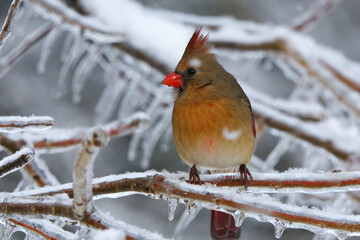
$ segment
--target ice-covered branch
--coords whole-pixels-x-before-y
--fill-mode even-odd
[[[12,24],[15,18],[16,18],[16,14],[18,10],[21,0],[13,0],[8,12],[7,16],[0,32],[0,49],[1,49],[3,44],[10,35],[11,33]]]
[[[23,167],[28,164],[33,160],[35,153],[33,149],[26,147],[22,149],[9,156],[6,157],[1,160],[0,161],[0,178],[5,176]]]
[[[51,117],[45,116],[33,116],[29,117],[11,116],[3,116],[1,117],[0,118],[0,132],[8,132],[19,131],[23,129],[47,129],[53,126],[55,120]]]
[[[10,139],[14,141],[24,141],[24,140],[28,143],[33,145],[35,149],[41,152],[46,152],[61,151],[75,146],[81,143],[83,138],[90,130],[85,128],[63,129],[54,128],[44,132],[32,131],[16,133],[6,136]],[[110,138],[114,138],[123,136],[133,132],[140,131],[147,127],[149,122],[149,117],[145,114],[141,112],[138,112],[125,119],[116,121],[110,122],[101,126],[107,133]]]
[[[21,218],[21,221],[11,218],[13,219],[7,219],[10,223],[28,230],[48,240],[73,240],[75,235],[70,232],[64,230],[55,224],[47,220],[34,219],[28,220],[30,219]]]
[[[93,200],[92,186],[93,174],[93,166],[95,159],[101,148],[103,148],[107,144],[109,136],[107,134],[103,129],[97,128],[90,132],[84,138],[82,142],[82,148],[78,156],[73,173],[73,179],[74,181],[73,186],[74,198],[73,203],[74,211],[76,215],[79,219],[83,219],[93,212],[94,207]]]
[[[51,23],[47,23],[37,29],[33,32],[28,35],[26,39],[16,46],[4,56],[0,57],[0,78],[2,78],[11,68],[27,51],[44,37],[50,32],[53,26],[53,24]]]
[[[103,230],[111,228],[119,229],[123,231],[128,235],[129,239],[145,239],[149,240],[156,239],[165,239],[160,235],[113,219],[109,215],[101,213],[96,210],[93,214],[80,221],[73,210],[72,201],[65,195],[58,195],[49,197],[47,196],[25,197],[13,197],[1,196],[0,200],[2,203],[0,206],[0,214],[4,214],[8,217],[14,217],[25,216],[31,219],[31,220],[40,218],[55,219],[61,217],[75,223],[80,223],[93,229],[99,229]],[[27,224],[26,220],[23,224]]]
[[[283,113],[273,108],[270,108],[260,102],[252,101],[254,116],[262,120],[270,127],[284,132],[302,140],[324,149],[343,160],[347,160],[354,157],[359,157],[358,148],[358,143],[360,142],[360,138],[355,127],[346,129],[343,129],[340,124],[336,119],[329,119],[318,122],[306,122],[302,120]]]
[[[240,182],[238,174],[214,175],[200,175],[201,179],[206,183],[202,185],[194,185],[186,183],[187,174],[183,173],[174,174],[149,171],[142,173],[131,173],[94,179],[93,184],[93,191],[95,199],[126,196],[130,194],[141,194],[155,198],[159,198],[167,200],[169,204],[175,201],[175,208],[178,202],[186,204],[190,208],[200,205],[209,209],[214,209],[231,213],[240,222],[239,216],[253,217],[261,221],[267,221],[273,223],[278,231],[287,228],[300,228],[309,230],[317,233],[328,232],[335,234],[342,232],[349,235],[360,235],[360,220],[359,216],[334,213],[329,210],[300,207],[280,202],[263,194],[257,195],[239,191]],[[249,191],[258,192],[305,192],[309,193],[320,192],[347,191],[358,191],[360,184],[359,172],[335,173],[306,173],[302,171],[294,171],[282,173],[253,174],[254,181],[250,183]],[[73,197],[71,183],[57,186],[14,193],[10,196],[17,197],[32,195],[41,195],[45,197],[53,194],[66,193],[71,197]]]
[[[316,1],[315,6],[311,6],[308,11],[304,12],[302,15],[295,19],[291,25],[291,28],[297,31],[302,31],[300,32],[306,31],[312,28],[325,17],[327,13],[328,13],[342,1],[340,0],[328,0],[324,1]]]

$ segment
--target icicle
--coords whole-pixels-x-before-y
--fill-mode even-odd
[[[75,235],[73,240],[81,240],[86,239],[87,235],[89,234],[90,230],[88,227],[79,227],[75,234]]]
[[[55,94],[55,97],[58,98],[62,97],[66,91],[66,87],[65,82],[68,75],[70,69],[82,55],[85,51],[85,44],[82,39],[80,35],[76,35],[74,38],[71,49],[70,48],[69,53],[61,68],[58,79],[58,82]]]
[[[169,151],[170,147],[170,139],[172,135],[172,127],[169,127],[165,132],[160,143],[160,149],[162,152],[166,152]]]
[[[348,238],[349,237],[349,233],[345,231],[337,231],[336,234],[336,238],[337,236],[338,240],[344,240]]]
[[[141,167],[144,169],[148,168],[150,163],[150,159],[154,148],[166,129],[171,127],[170,126],[171,114],[171,109],[169,108],[162,111],[167,111],[160,117],[163,118],[156,121],[158,121],[156,125],[152,127],[152,129],[146,132],[145,138],[143,142],[142,141],[143,156],[141,162]]]
[[[16,26],[17,27],[13,28],[14,34],[15,35],[18,37],[24,37],[28,31],[27,32],[28,26],[29,22],[30,24],[30,19],[34,14],[33,8],[28,5],[31,5],[26,2],[28,1],[24,1],[22,2],[23,6],[19,8],[18,13],[19,16],[17,17],[15,22]]]
[[[71,32],[67,32],[61,52],[60,58],[63,63],[67,60],[69,55],[71,52],[71,47],[75,38],[74,39],[74,34]]]
[[[90,45],[90,47],[87,52],[87,53],[80,62],[77,67],[74,74],[73,79],[72,87],[73,95],[73,102],[76,104],[80,102],[81,98],[81,91],[83,88],[85,82],[88,77],[93,69],[96,65],[99,51],[99,49],[97,45],[93,44],[94,45]]]
[[[196,209],[194,214],[190,215],[188,215],[188,213],[186,209],[185,210],[178,221],[174,231],[173,238],[176,239],[177,239],[178,236],[182,235],[182,234],[189,225],[196,217],[201,210],[202,208],[200,207]]]
[[[168,205],[168,220],[171,221],[174,219],[174,216],[176,209],[178,205],[178,199],[173,198],[169,198],[167,199]]]
[[[235,225],[236,227],[240,227],[242,224],[245,218],[245,214],[244,213],[237,210],[233,213],[233,216],[235,221]]]
[[[278,220],[274,223],[275,231],[275,236],[277,239],[281,238],[281,237],[283,233],[286,228],[285,224],[282,220]]]
[[[194,214],[196,210],[197,206],[195,202],[188,200],[186,200],[185,203],[187,209],[187,213],[190,215]]]
[[[59,28],[55,28],[49,32],[43,43],[42,47],[39,61],[37,66],[37,70],[38,74],[42,74],[45,72],[46,68],[46,64],[50,55],[52,50],[55,43],[58,39],[63,30]]]
[[[136,159],[138,151],[138,146],[141,141],[143,137],[143,133],[138,133],[133,135],[131,140],[129,144],[128,155],[128,160],[130,161],[134,161]]]
[[[98,125],[104,123],[109,120],[109,119],[114,111],[115,108],[118,103],[121,96],[121,94],[125,89],[125,82],[121,80],[118,78],[114,78],[114,79],[108,82],[106,87],[103,92],[95,108],[96,116],[95,121]]]
[[[280,160],[280,159],[288,150],[291,145],[291,141],[289,137],[285,136],[286,137],[281,138],[274,149],[273,150],[267,157],[263,166],[263,170],[266,171],[273,169]]]

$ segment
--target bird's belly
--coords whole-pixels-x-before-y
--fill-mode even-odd
[[[239,166],[241,164],[245,164],[250,161],[254,146],[251,138],[243,138],[239,140],[224,140],[220,139],[216,136],[204,136],[183,142],[175,141],[179,154],[185,163],[191,166],[195,164],[199,167],[207,170],[222,169],[232,169]]]
[[[200,112],[195,108],[191,108],[188,113],[179,118],[173,115],[173,127],[174,139],[177,150],[182,160],[190,166],[195,164],[201,169],[207,170],[232,169],[239,166],[241,164],[245,164],[250,161],[254,148],[254,137],[250,127],[242,123],[242,121],[237,119],[233,119],[225,114],[219,114],[219,111],[211,111],[211,108],[206,111]],[[182,114],[186,113],[186,109],[181,109]],[[178,114],[175,109],[174,114]]]

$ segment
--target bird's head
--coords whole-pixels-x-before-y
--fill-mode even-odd
[[[197,28],[188,43],[183,55],[176,68],[174,72],[170,73],[163,81],[162,84],[177,88],[181,92],[187,87],[191,85],[195,88],[201,88],[211,84],[213,77],[209,76],[209,75],[214,73],[214,70],[219,67],[222,68],[220,64],[217,61],[214,55],[209,52],[212,46],[208,41],[208,35],[203,35],[201,32],[201,28]]]

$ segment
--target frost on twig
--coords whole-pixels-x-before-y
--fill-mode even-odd
[[[303,13],[302,15],[295,19],[291,25],[291,28],[297,31],[302,32],[310,29],[314,27],[315,24],[319,22],[324,18],[326,14],[339,4],[342,0],[326,0],[324,1],[319,1],[314,5],[316,6],[311,6],[309,10]]]
[[[40,236],[46,239],[51,240],[73,240],[74,238],[74,234],[64,230],[60,227],[48,220],[42,219],[31,219],[31,220],[24,218],[21,218],[17,219],[9,219],[8,222],[15,225],[23,228],[24,229],[28,230],[27,235],[31,235],[30,232],[33,232],[37,239]]]
[[[10,35],[11,33],[12,28],[12,24],[14,20],[16,17],[21,0],[13,0],[8,12],[6,19],[4,23],[0,32],[0,49],[2,48],[3,44]]]
[[[6,157],[1,160],[0,161],[0,178],[5,176],[25,166],[31,162],[33,160],[35,153],[33,149],[26,147],[22,149],[9,156]]]
[[[1,117],[0,118],[0,132],[8,132],[19,131],[23,129],[48,129],[53,126],[55,120],[51,117],[45,116],[33,116],[29,117],[11,116],[3,116]]]
[[[45,132],[31,131],[15,133],[7,135],[7,138],[13,141],[21,141],[25,140],[29,144],[33,145],[35,149],[41,153],[57,152],[71,149],[73,147],[80,144],[87,133],[91,129],[82,128],[62,129],[58,128],[54,128]],[[100,127],[104,129],[111,138],[121,137],[128,134],[135,132],[140,132],[146,128],[149,124],[149,117],[145,114],[141,112],[137,112],[128,117],[121,120],[116,120],[100,126]],[[1,142],[1,135],[0,140]]]
[[[97,128],[86,135],[83,140],[82,144],[82,148],[77,158],[73,174],[73,178],[74,182],[73,184],[74,198],[73,203],[74,211],[76,215],[79,219],[83,219],[88,215],[92,213],[94,207],[93,200],[92,186],[93,174],[93,166],[95,159],[101,148],[102,148],[107,144],[108,140],[108,135],[102,128]]]

